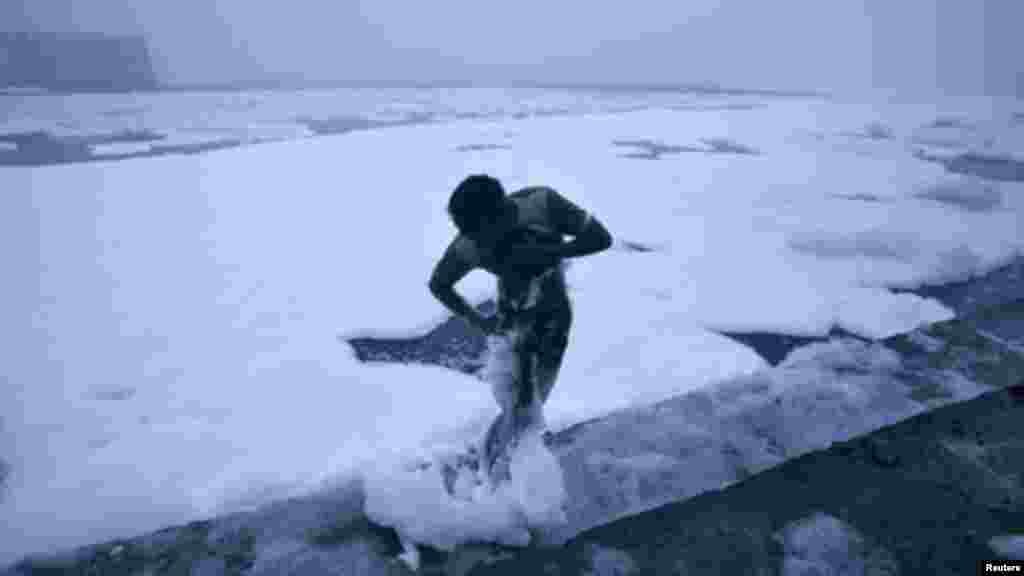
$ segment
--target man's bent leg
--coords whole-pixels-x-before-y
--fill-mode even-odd
[[[534,378],[535,388],[539,404],[543,405],[547,400],[556,381],[568,344],[568,339],[572,321],[572,312],[570,307],[567,305],[553,310],[544,320],[539,327],[539,352],[537,356]]]
[[[503,412],[496,417],[487,430],[482,441],[480,452],[481,469],[492,482],[497,482],[507,477],[508,473],[507,466],[503,466],[502,458],[506,452],[512,438],[511,413]]]
[[[502,394],[496,392],[502,412],[491,425],[485,436],[481,452],[488,475],[494,483],[508,477],[508,453],[525,431],[532,429],[537,430],[544,426],[542,406],[550,394],[556,380],[568,343],[568,336],[572,320],[572,311],[568,305],[553,307],[519,319],[516,324],[513,353],[505,358],[513,370],[505,371],[505,380],[499,383]]]
[[[530,371],[526,366],[530,355],[525,354],[522,346],[523,336],[529,332],[529,325],[520,317],[510,315],[505,318],[505,330],[503,334],[489,339],[490,354],[486,373],[500,410],[499,414],[490,425],[482,440],[480,450],[482,468],[493,484],[508,477],[507,454],[518,435],[522,416],[520,407],[525,375]]]
[[[523,381],[520,388],[516,405],[515,434],[517,438],[528,429],[538,430],[544,427],[543,407],[554,385],[568,342],[568,331],[571,324],[571,310],[567,305],[540,311],[524,335],[521,361]]]

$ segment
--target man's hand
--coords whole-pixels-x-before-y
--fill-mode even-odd
[[[486,335],[492,335],[497,334],[499,319],[495,314],[490,316],[483,316],[470,320],[471,323]]]

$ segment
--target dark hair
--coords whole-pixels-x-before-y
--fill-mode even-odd
[[[455,189],[452,193],[448,204],[448,212],[459,231],[464,233],[471,234],[477,231],[482,218],[496,214],[501,209],[505,196],[505,192],[500,182],[493,177],[483,174],[477,174],[465,178]]]

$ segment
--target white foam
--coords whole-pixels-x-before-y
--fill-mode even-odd
[[[822,574],[857,574],[870,573],[879,568],[893,568],[895,564],[888,555],[873,554],[863,536],[853,527],[834,517],[819,512],[785,526],[781,534],[785,555],[782,562],[781,573],[786,576],[792,576],[811,573]],[[880,562],[885,562],[885,567],[874,565]]]
[[[523,437],[510,459],[510,479],[491,488],[486,481],[471,478],[466,473],[452,495],[446,491],[439,468],[442,462],[450,459],[451,451],[439,450],[430,458],[398,458],[389,462],[380,461],[365,473],[366,499],[365,511],[370,519],[380,524],[394,527],[403,539],[449,551],[459,544],[471,541],[496,542],[509,546],[524,546],[530,543],[530,529],[558,524],[565,521],[564,508],[567,496],[561,469],[556,456],[545,446],[539,435],[531,434]]]
[[[941,168],[890,148],[876,158],[809,145],[803,135],[818,128],[855,128],[880,120],[901,136],[935,113],[932,106],[895,108],[765,100],[763,109],[713,112],[657,110],[514,120],[458,121],[267,144],[213,154],[1,171],[0,220],[0,257],[8,283],[0,300],[0,342],[6,351],[0,393],[4,431],[0,446],[11,467],[8,498],[0,502],[0,562],[24,553],[128,535],[317,487],[325,478],[352,473],[389,450],[403,455],[424,443],[479,435],[497,410],[487,384],[436,367],[360,365],[338,334],[420,335],[445,317],[426,287],[431,268],[454,233],[443,208],[450,190],[469,172],[490,172],[512,189],[526,184],[549,184],[598,216],[618,239],[654,245],[655,253],[612,251],[573,263],[569,275],[576,315],[565,362],[544,412],[551,429],[709,386],[765,366],[754,352],[712,330],[742,330],[821,334],[837,324],[867,336],[887,335],[950,316],[937,303],[887,292],[884,287],[986,272],[1020,251],[1023,204],[1010,194],[997,212],[965,212],[913,198],[922,187],[946,177]],[[760,156],[678,154],[654,162],[621,158],[612,140],[640,138],[694,146],[706,138],[726,138],[760,150]],[[48,96],[39,103],[49,124],[71,117],[94,133],[120,127],[103,98],[66,101]],[[183,137],[225,133],[216,119],[188,125],[183,120],[210,106],[204,95],[163,96]],[[514,146],[493,154],[458,154],[457,145],[507,134]],[[492,295],[493,280],[476,271],[457,286],[472,301]],[[271,122],[277,113],[241,112],[227,124]],[[890,203],[855,203],[832,195],[874,193]],[[311,96],[310,114],[331,112],[328,93]],[[353,114],[381,95],[350,93]],[[142,96],[116,100],[118,106],[154,106]],[[275,106],[250,93],[238,106]],[[469,94],[468,102],[490,111],[486,98]],[[34,125],[30,113],[7,123]],[[430,92],[399,95],[436,101]]]

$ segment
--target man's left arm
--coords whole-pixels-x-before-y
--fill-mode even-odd
[[[612,237],[603,224],[594,216],[573,203],[553,189],[547,189],[547,200],[549,217],[558,232],[564,235],[572,236],[572,240],[553,248],[558,258],[572,258],[590,255],[604,251],[612,245]]]

